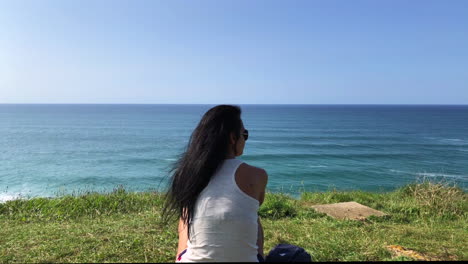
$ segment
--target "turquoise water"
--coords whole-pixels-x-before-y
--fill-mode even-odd
[[[390,190],[421,178],[442,179],[456,183],[465,189],[468,178],[468,106],[456,106],[300,105],[242,105],[244,125],[251,132],[241,159],[252,165],[265,168],[269,175],[268,190],[296,194],[300,191],[322,191],[334,188],[342,190],[357,189],[375,191]],[[191,133],[202,116],[212,105],[0,105],[0,202],[17,197],[49,196],[87,190],[108,191],[120,185],[135,191],[163,189],[169,166],[184,149]]]

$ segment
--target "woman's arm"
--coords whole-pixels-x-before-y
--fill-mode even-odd
[[[178,231],[179,237],[178,247],[176,256],[176,260],[177,262],[177,258],[182,251],[187,248],[188,235],[187,234],[187,228],[185,224],[182,220],[183,219],[179,219]]]
[[[260,220],[260,216],[258,216],[258,236],[257,240],[258,252],[265,260],[264,251],[264,236],[263,227]],[[268,176],[265,171],[263,171],[261,179],[260,188],[259,202],[260,206],[263,204],[265,196],[266,184],[267,184]]]
[[[263,249],[264,247],[264,239],[263,228],[261,224],[260,217],[258,217],[258,239],[257,237],[258,254],[259,254],[264,258],[265,258]]]
[[[255,199],[259,201],[259,205],[261,206],[264,200],[266,187],[268,179],[268,176],[265,170],[248,165],[244,163],[239,166],[236,172],[235,180],[236,178],[236,183],[243,192]],[[260,221],[260,218],[258,218],[258,227],[257,238],[258,254],[264,256],[263,251],[263,240],[264,242],[263,228]]]

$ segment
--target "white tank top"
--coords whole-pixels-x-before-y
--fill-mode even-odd
[[[180,262],[258,262],[257,255],[257,248],[258,216],[259,202],[255,199],[242,191],[238,186],[235,180],[235,173],[242,161],[235,159],[226,159],[220,166],[211,179],[209,183],[201,193],[196,201],[194,215],[191,225],[191,236],[187,244],[187,249],[186,253],[182,255]]]

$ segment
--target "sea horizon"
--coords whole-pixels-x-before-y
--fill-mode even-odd
[[[295,103],[273,103],[269,104],[265,103],[211,103],[0,103],[0,105],[176,105],[174,106],[181,105],[218,105],[222,104],[231,105],[252,105],[287,106],[350,106],[468,106],[468,104],[413,104],[396,104],[389,103],[383,104],[375,104],[371,103],[365,104],[360,103],[348,104],[341,103],[333,104],[317,104],[313,103],[309,104]]]

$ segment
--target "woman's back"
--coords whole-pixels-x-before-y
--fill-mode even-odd
[[[240,261],[251,262],[257,262],[257,248],[258,216],[259,202],[241,190],[236,183],[235,176],[237,168],[244,162],[236,159],[226,159],[215,173],[206,187],[200,194],[195,205],[195,213],[190,226],[191,230],[191,236],[187,244],[187,249],[186,253],[182,255],[181,261],[192,262],[236,262]]]

